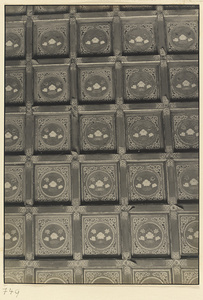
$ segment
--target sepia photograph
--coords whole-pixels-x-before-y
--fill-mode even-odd
[[[15,5],[6,2],[2,7],[4,17],[2,42],[4,49],[2,74],[4,78],[2,97],[4,116],[2,145],[3,149],[3,246],[2,271],[4,296],[20,299],[20,285],[60,288],[95,285],[102,292],[102,288],[129,287],[133,293],[133,287],[178,286],[200,288],[199,227],[199,84],[200,5],[194,1],[159,3],[155,1],[108,2],[82,1],[55,3],[20,2]],[[59,296],[51,299],[63,299]]]

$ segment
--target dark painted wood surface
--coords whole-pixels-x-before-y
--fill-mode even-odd
[[[198,37],[198,6],[180,6],[176,10],[171,6],[82,6],[23,6],[6,8],[6,42],[5,143],[5,215],[6,219],[5,242],[5,283],[66,283],[155,284],[198,284]]]

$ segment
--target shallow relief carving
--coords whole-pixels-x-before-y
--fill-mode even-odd
[[[95,256],[118,256],[120,253],[120,238],[119,223],[118,216],[112,215],[99,216],[98,215],[90,216],[83,216],[82,219],[83,251],[83,255],[88,256],[92,255]]]
[[[164,186],[165,188],[164,170],[163,165],[159,163],[146,163],[134,164],[132,163],[128,165],[128,173],[129,195],[129,199],[132,201],[137,201],[141,202],[148,201],[163,201],[165,198],[165,193]]]
[[[50,117],[42,116],[36,116],[35,121],[35,128],[36,132],[35,139],[35,150],[38,151],[66,151],[70,150],[70,118],[69,114],[67,114],[63,116],[57,115],[50,115]]]
[[[197,256],[198,254],[199,233],[199,225],[198,218],[197,214],[180,214],[179,217],[179,225],[180,243],[181,255],[186,256],[188,255],[193,256]]]
[[[82,200],[85,202],[95,202],[93,201],[99,202],[103,201],[116,202],[118,199],[118,185],[117,164],[113,163],[114,164],[106,164],[85,164],[81,166],[81,178]]]
[[[5,151],[8,152],[22,152],[24,151],[25,141],[25,117],[22,115],[16,116],[6,115],[5,130]]]
[[[12,23],[7,23],[5,45],[5,52],[6,58],[14,59],[20,59],[24,58],[25,54],[25,26],[24,22],[14,22]]]
[[[158,100],[159,96],[158,81],[159,81],[158,72],[158,67],[154,67],[146,66],[144,67],[128,67],[124,68],[124,97],[126,101],[134,101],[147,100],[152,101]]]
[[[5,190],[4,188],[5,194],[5,202],[10,203],[22,203],[24,200],[24,189],[25,179],[24,166],[18,165],[20,166],[6,166],[5,169]]]
[[[36,216],[35,221],[35,246],[36,256],[40,256],[44,257],[49,256],[72,256],[72,221],[70,215],[60,215],[58,214],[54,216],[50,215],[48,216],[44,215]]]
[[[155,28],[155,26],[153,23],[145,24],[133,24],[124,23],[123,26],[122,30],[123,40],[123,52],[126,54],[139,54],[152,53],[156,52]]]
[[[69,80],[70,82],[69,73],[69,67],[60,66],[48,68],[47,67],[45,72],[42,66],[40,68],[36,68],[34,74],[34,86],[35,84],[34,95],[35,101],[39,103],[61,103],[61,102],[65,104],[69,102],[70,95],[70,91]]]
[[[188,52],[197,52],[198,50],[198,23],[196,22],[189,21],[187,22],[166,22],[167,40],[168,51],[169,53]]]
[[[163,214],[144,214],[140,215],[131,215],[131,223],[132,245],[132,253],[135,257],[137,255],[154,256],[160,256],[164,255],[166,256],[170,254],[169,242],[169,238],[168,223],[167,215]]]
[[[127,146],[128,150],[153,150],[162,149],[163,145],[162,129],[161,118],[159,115],[150,115],[146,113],[140,114],[135,113],[133,114],[126,114],[126,136]]]
[[[71,198],[71,181],[70,164],[54,164],[52,165],[39,165],[35,166],[35,201],[40,202],[53,202],[51,201],[58,202],[70,202]]]
[[[8,257],[24,257],[25,253],[25,217],[23,216],[12,216],[7,215],[5,218],[5,256]]]
[[[116,149],[116,138],[115,117],[112,115],[82,115],[80,119],[80,136],[81,150],[86,151],[112,151]]]
[[[78,24],[79,38],[79,54],[84,55],[110,55],[110,54],[112,50],[111,40],[112,42],[111,23],[87,23],[85,24]]]
[[[84,68],[84,67],[79,70],[79,75],[80,97],[80,101],[91,102],[112,102],[114,99],[113,78],[113,69],[110,67],[106,67],[102,66],[99,68]]]
[[[61,20],[57,22],[47,21],[35,21],[34,23],[33,34],[33,55],[37,57],[41,57],[62,56],[67,56],[69,53],[69,23],[66,21]]]

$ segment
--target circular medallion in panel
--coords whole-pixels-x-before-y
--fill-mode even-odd
[[[180,184],[183,190],[188,194],[194,196],[194,195],[198,195],[199,184],[199,180],[198,171],[196,168],[187,168],[181,173],[180,180]]]
[[[63,92],[64,86],[62,79],[58,77],[45,77],[42,81],[40,85],[40,90],[43,96],[54,99],[61,96]]]
[[[107,248],[110,247],[113,242],[114,238],[114,234],[110,226],[104,223],[97,223],[89,227],[89,229],[87,235],[89,243],[95,248],[102,250]]]
[[[65,129],[63,125],[58,123],[49,123],[42,127],[40,132],[41,138],[44,143],[50,147],[54,147],[59,145],[63,143],[65,139]]]
[[[185,227],[184,234],[185,239],[188,245],[191,247],[198,249],[199,237],[199,228],[198,221],[192,221]]]
[[[87,177],[86,186],[87,188],[89,193],[94,197],[98,198],[99,197],[104,197],[106,196],[112,191],[113,187],[113,180],[111,176],[105,171],[99,170],[95,171],[94,171]]]
[[[155,126],[151,121],[147,120],[140,120],[135,122],[130,126],[129,131],[129,135],[132,140],[136,144],[140,145],[145,147],[153,144],[157,139],[158,131]]]
[[[22,91],[22,86],[19,80],[15,77],[11,76],[7,76],[6,79],[6,85],[5,89],[6,93],[6,97],[7,101],[11,101],[16,99],[17,98],[18,98]]]
[[[134,187],[137,193],[143,196],[151,196],[155,194],[159,189],[159,181],[158,177],[156,173],[148,170],[144,170],[136,173],[134,177]]]
[[[66,231],[64,227],[60,224],[56,223],[50,223],[46,225],[45,225],[41,231],[41,240],[45,247],[51,249],[56,250],[54,249],[59,249],[63,247],[65,242],[66,242]]]
[[[159,247],[161,245],[163,237],[163,232],[161,228],[156,224],[151,222],[147,223],[145,223],[140,225],[137,230],[136,237],[137,242],[144,248],[147,249],[155,249]]]
[[[154,79],[151,74],[150,74],[145,71],[138,71],[140,72],[135,72],[129,77],[128,84],[129,89],[130,93],[136,96],[141,98],[147,96],[148,96],[154,91],[156,83]]]
[[[88,142],[94,146],[102,147],[109,143],[109,142],[111,139],[112,135],[110,126],[105,122],[94,121],[92,122],[86,126],[85,134],[88,141]]]
[[[101,277],[98,277],[92,281],[92,283],[97,284],[113,284],[114,282],[108,278],[103,276],[99,276]]]
[[[5,146],[8,147],[14,146],[14,145],[18,143],[20,136],[20,131],[19,129],[16,125],[12,124],[7,124],[5,127]]]
[[[196,44],[196,40],[195,33],[189,26],[176,26],[171,32],[171,42],[175,48],[181,49],[182,50],[186,50],[186,51],[194,45]]]
[[[126,43],[131,50],[136,52],[140,52],[145,51],[150,48],[151,45],[153,40],[152,38],[152,34],[150,32],[143,28],[136,28],[138,29],[133,29],[127,32],[125,38]]]
[[[6,223],[5,226],[5,249],[9,250],[15,248],[19,242],[20,238],[20,234],[18,228],[12,224]]]
[[[7,55],[12,56],[16,55],[18,54],[22,47],[22,43],[21,38],[18,34],[11,32],[9,32],[6,36],[6,51]]]
[[[44,283],[51,284],[58,284],[65,283],[62,279],[58,278],[53,278],[55,277],[51,278],[45,281]]]
[[[94,98],[95,96],[95,98],[99,97],[103,97],[107,93],[109,89],[109,85],[105,77],[98,75],[90,75],[86,80],[84,84],[85,90],[88,95]]]
[[[108,39],[107,35],[104,31],[100,29],[95,28],[93,29],[89,29],[84,35],[82,39],[82,43],[83,45],[89,53],[90,52],[94,53],[103,52],[108,46]]]
[[[20,182],[18,177],[12,173],[5,173],[5,197],[8,198],[12,198],[19,193],[20,186]]]
[[[141,283],[144,284],[163,284],[163,281],[162,283],[161,279],[151,276],[152,277],[148,277],[144,279],[143,279]]]
[[[51,55],[52,54],[57,54],[57,53],[64,45],[64,38],[63,34],[59,31],[54,30],[50,30],[50,31],[45,32],[41,35],[40,44],[43,50],[47,53]]]
[[[177,132],[179,137],[184,144],[189,145],[194,145],[198,143],[199,135],[198,128],[199,130],[198,124],[198,120],[190,119],[185,119],[187,120],[182,120],[178,125]]]
[[[40,182],[42,192],[47,196],[50,197],[56,197],[60,196],[63,192],[66,186],[65,179],[60,173],[56,172],[50,172],[43,175],[43,177],[41,179],[41,184]]]
[[[175,74],[173,79],[172,81],[172,85],[175,91],[179,94],[183,95],[187,97],[189,95],[195,94],[198,89],[198,79],[196,74],[190,71],[183,70],[185,71],[181,71]]]

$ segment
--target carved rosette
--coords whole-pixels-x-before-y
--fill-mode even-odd
[[[178,216],[179,224],[179,234],[180,238],[179,239],[180,243],[181,255],[185,256],[189,255],[194,256],[198,255],[199,233],[199,228],[198,215],[196,214],[181,214]]]
[[[35,120],[36,135],[35,144],[35,150],[38,151],[62,151],[69,150],[70,148],[70,118],[69,114],[66,114],[66,116],[52,115],[50,115],[50,117],[41,116],[37,116]]]
[[[179,66],[181,67],[171,68],[169,69],[170,81],[170,88],[171,98],[175,100],[178,99],[196,99],[198,96],[198,68],[196,67],[191,66],[185,67]]]
[[[169,242],[168,221],[167,215],[163,214],[139,214],[131,216],[131,224],[132,246],[132,255],[145,255],[149,256],[149,255],[153,256],[168,255],[170,254]]]
[[[20,165],[21,166],[6,166],[5,169],[5,186],[4,190],[5,194],[5,202],[10,203],[14,203],[19,202],[17,203],[22,203],[24,199],[24,179],[25,181],[24,167]]]
[[[105,163],[101,164],[96,164],[90,163],[92,164],[82,164],[81,169],[81,184],[82,200],[85,202],[103,201],[107,201],[114,202],[118,200],[118,185],[117,164],[115,163],[110,164]]]
[[[17,216],[15,213],[15,216],[11,215],[6,215],[5,220],[5,231],[4,229],[5,235],[5,256],[10,257],[23,257],[25,254],[25,217],[23,216]]]
[[[53,67],[49,69],[47,67],[46,71],[42,71],[42,67],[38,68],[35,69],[34,78],[34,83],[35,87],[34,92],[34,97],[36,102],[43,103],[68,102],[70,97],[69,78],[69,71],[68,66],[64,68],[60,67],[54,68]]]
[[[117,215],[92,215],[88,216],[82,216],[82,233],[83,255],[86,256],[92,255],[95,256],[118,256],[120,253],[120,238],[119,223],[119,219]]]
[[[122,32],[123,36],[123,52],[127,54],[153,53],[156,52],[156,44],[155,39],[154,24],[133,24],[127,23],[129,24],[123,24]]]
[[[35,6],[34,7],[34,12],[40,14],[46,14],[49,13],[47,14],[55,13],[53,14],[58,13],[66,13],[68,9],[67,10],[67,6],[63,5],[37,5]]]
[[[80,100],[83,101],[93,101],[91,102],[97,101],[101,102],[102,101],[112,101],[114,97],[113,84],[113,79],[112,68],[110,67],[103,67],[103,66],[99,68],[81,68],[79,73],[80,95]]]
[[[23,58],[25,55],[25,29],[24,22],[13,22],[11,23],[7,23],[6,30],[6,38],[5,42],[6,42],[5,48],[5,52],[6,58]]]
[[[51,201],[55,201],[59,202],[64,201],[69,202],[71,198],[71,185],[70,164],[64,164],[62,165],[58,164],[52,165],[37,165],[35,168],[35,200],[41,202]]]
[[[117,269],[85,269],[84,272],[84,283],[87,284],[121,284],[122,282],[122,277],[121,270]]]
[[[168,52],[172,53],[172,52],[176,53],[177,52],[197,52],[198,50],[198,23],[196,22],[191,22],[187,21],[189,22],[171,22],[167,23],[166,29],[167,31],[167,40]]]
[[[182,113],[178,113],[173,115],[173,121],[174,141],[174,145],[175,149],[179,150],[183,149],[198,149],[199,143],[199,125],[198,114],[194,113],[191,112],[190,114]]]
[[[25,125],[25,117],[21,115],[16,116],[6,115],[5,122],[5,151],[8,152],[23,152],[24,149],[25,139],[24,129]]]
[[[85,24],[79,24],[79,53],[83,55],[106,55],[110,54],[112,50],[111,39],[112,39],[111,32],[112,31],[111,27],[111,23],[87,23]]]
[[[48,270],[44,270],[44,269],[42,270],[36,270],[36,283],[55,284],[68,284],[73,283],[73,270],[52,270],[54,269]]]
[[[161,201],[165,199],[165,192],[164,188],[165,184],[164,177],[164,171],[163,164],[153,163],[143,163],[137,164],[139,163],[133,164],[133,163],[128,165],[128,175],[129,193],[129,197],[131,201]]]
[[[171,284],[171,273],[170,269],[141,269],[143,270],[134,269],[133,272],[133,283],[138,284],[158,284],[156,285],[163,284]]]
[[[115,123],[115,119],[114,115],[82,115],[80,119],[80,131],[81,137],[80,135],[81,150],[86,151],[99,151],[97,150],[106,151],[111,151],[116,149],[116,142]]]
[[[176,168],[178,192],[178,199],[181,200],[197,200],[199,196],[199,181],[198,166],[197,162],[184,162],[176,164]]]
[[[25,283],[25,269],[11,268],[6,268],[5,271],[5,284],[22,283],[20,284]]]
[[[124,95],[125,99],[129,101],[150,100],[157,100],[159,96],[159,93],[157,85],[158,77],[157,68],[153,67],[137,67],[129,68],[129,67],[124,69]]]
[[[182,269],[181,272],[182,284],[197,285],[199,284],[199,276],[198,269]]]
[[[25,94],[25,69],[19,68],[8,69],[6,70],[5,87],[5,98],[6,104],[21,104],[21,106],[24,102]]]
[[[46,257],[47,256],[72,256],[72,221],[70,215],[62,215],[58,214],[56,215],[48,215],[50,216],[44,215],[36,216],[35,221],[35,226],[36,230],[35,237],[35,251],[36,256]]]
[[[35,21],[34,24],[34,32],[33,49],[34,55],[39,57],[48,56],[48,57],[53,56],[64,56],[68,55],[69,49],[69,22],[65,21],[60,21],[56,22],[50,21]]]
[[[135,113],[136,114],[127,114],[126,117],[126,126],[127,124],[126,132],[127,146],[128,150],[143,150],[141,149],[152,150],[161,149],[162,147],[161,123],[160,116],[152,115],[139,115]]]

